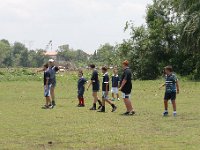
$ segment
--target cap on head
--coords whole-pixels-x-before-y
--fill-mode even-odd
[[[128,60],[125,60],[122,64],[126,66],[130,65],[129,64]]]
[[[49,59],[49,62],[52,63],[54,62],[54,59]]]

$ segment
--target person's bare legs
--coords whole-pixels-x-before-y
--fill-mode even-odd
[[[164,100],[164,106],[166,112],[168,109],[168,100]]]
[[[112,98],[115,99],[115,95],[116,94],[112,93]]]
[[[93,103],[96,104],[98,100],[97,92],[93,92],[93,99],[94,99]]]
[[[176,101],[174,100],[172,100],[172,104],[174,112],[173,113],[174,117],[175,116],[177,115],[176,110]]]
[[[129,98],[124,98],[124,102],[127,110],[127,112],[131,112],[134,111],[132,105],[132,104]]]
[[[53,105],[55,105],[55,87],[52,86],[50,90],[52,102]],[[51,103],[51,100],[50,101]]]

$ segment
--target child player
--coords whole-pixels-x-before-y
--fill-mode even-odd
[[[79,78],[78,83],[78,93],[79,105],[78,103],[77,107],[85,107],[84,100],[85,85],[87,82],[87,81],[83,76],[83,71],[81,70],[79,70],[78,75]]]
[[[44,95],[46,99],[46,103],[43,108],[44,109],[52,108],[50,96],[50,90],[51,86],[50,79],[50,72],[48,70],[48,64],[46,64],[43,66],[44,68],[43,67],[44,71]]]
[[[176,116],[177,115],[176,110],[176,94],[179,94],[179,85],[178,80],[176,76],[173,72],[173,70],[172,66],[166,66],[164,70],[165,70],[166,77],[165,77],[166,79],[165,84],[163,84],[160,88],[160,89],[164,86],[166,87],[164,99],[164,105],[165,111],[163,112],[163,116],[167,116],[168,114],[168,100],[171,100],[173,108],[173,116]]]
[[[118,71],[117,68],[114,68],[113,72],[112,81],[112,90],[111,88],[112,96],[112,101],[115,101],[115,94],[117,96],[117,100],[120,100],[118,91],[120,79],[118,75]]]
[[[99,112],[105,112],[105,102],[109,103],[110,104],[112,108],[112,112],[113,112],[118,108],[111,102],[113,101],[109,100],[109,95],[108,97],[109,91],[109,76],[107,70],[107,68],[106,67],[102,67],[102,73],[105,75],[103,75],[102,90],[102,107]]]
[[[91,80],[88,86],[87,91],[92,84],[93,99],[94,97],[93,106],[89,109],[92,110],[96,110],[96,104],[98,101],[99,105],[98,109],[100,109],[102,105],[101,101],[98,99],[98,94],[100,86],[99,83],[98,71],[96,69],[95,65],[93,64],[91,65],[90,66],[90,67],[92,71],[92,75]]]

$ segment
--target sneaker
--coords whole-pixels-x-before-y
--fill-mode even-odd
[[[45,105],[41,108],[44,109],[49,109],[49,106],[47,105]]]
[[[102,107],[102,106],[101,104],[98,108],[99,111]]]
[[[120,101],[120,98],[118,98],[118,101]]]
[[[177,113],[175,112],[173,112],[173,116],[176,117],[177,115]]]
[[[103,109],[101,109],[97,112],[105,112],[105,110]]]
[[[85,107],[85,105],[83,104],[81,104],[81,107]]]
[[[115,112],[117,108],[116,106],[114,107],[113,108],[111,112]]]
[[[81,104],[78,104],[77,107],[81,107]]]
[[[135,111],[131,111],[133,112],[129,112],[129,115],[135,115]]]
[[[55,107],[52,105],[47,106],[50,108],[48,109],[53,109]]]
[[[124,112],[126,113],[121,114],[126,116],[129,115],[129,112]]]
[[[164,113],[163,111],[163,116],[168,116],[168,112],[166,110]]]
[[[96,110],[96,108],[95,107],[91,107],[90,110]]]

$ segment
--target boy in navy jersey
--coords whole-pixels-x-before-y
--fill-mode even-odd
[[[164,102],[165,111],[163,112],[163,116],[167,116],[168,114],[168,100],[171,100],[174,112],[173,111],[173,116],[176,116],[177,115],[176,110],[176,94],[179,94],[179,85],[178,80],[175,74],[173,74],[173,70],[172,66],[166,66],[164,70],[165,70],[166,78],[165,76],[166,80],[165,78],[165,84],[163,84],[160,88],[160,89],[164,86],[166,87],[165,91]]]
[[[98,99],[98,94],[100,87],[99,82],[98,71],[96,69],[95,65],[94,64],[90,65],[90,67],[92,71],[92,75],[91,80],[88,86],[87,91],[92,84],[92,90],[93,94],[92,94],[94,99],[93,104],[93,106],[89,109],[92,110],[96,110],[96,104],[98,101],[99,105],[98,109],[100,109],[102,105],[101,101]]]
[[[50,77],[50,73],[48,69],[48,64],[46,64],[42,67],[45,67],[43,68],[44,72],[44,95],[46,99],[46,103],[43,108],[44,109],[52,108],[50,96],[50,90],[51,86]]]
[[[100,111],[98,112],[105,112],[105,102],[109,103],[110,104],[112,108],[112,112],[113,112],[118,108],[111,102],[113,101],[109,100],[109,95],[108,97],[109,91],[109,76],[107,70],[107,68],[106,67],[102,67],[103,78],[102,87],[102,107]]]
[[[79,105],[78,103],[77,107],[85,107],[84,100],[85,85],[87,82],[87,81],[83,76],[83,71],[81,70],[79,70],[78,75],[79,78],[78,83],[78,93]]]
[[[118,91],[120,79],[118,75],[118,72],[117,68],[114,68],[113,73],[114,73],[112,77],[112,90],[111,88],[112,96],[112,101],[116,100],[115,99],[115,93],[117,97],[117,100],[120,100]]]

